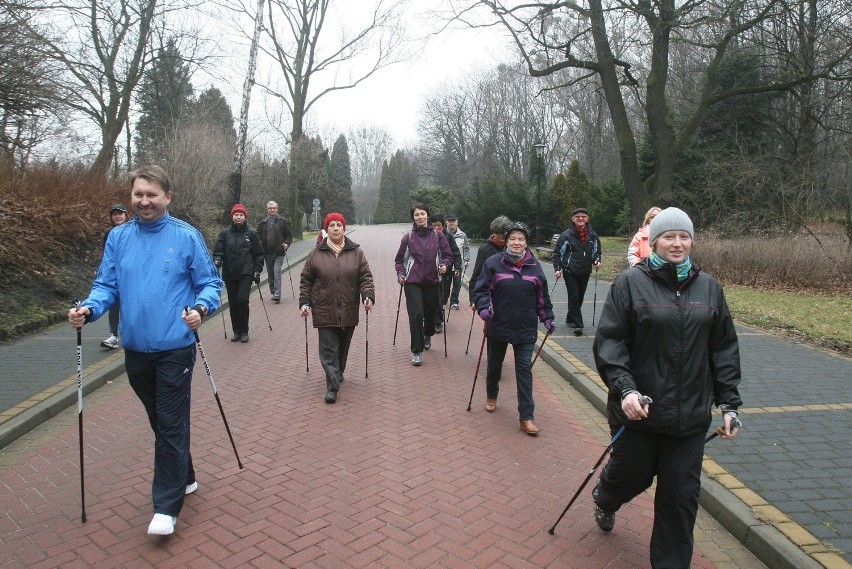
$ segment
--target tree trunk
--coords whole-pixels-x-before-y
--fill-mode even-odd
[[[608,40],[601,0],[590,0],[590,14],[595,48],[600,65],[599,74],[607,103],[613,123],[619,149],[620,170],[633,217],[633,225],[637,227],[642,223],[642,212],[647,201],[639,170],[635,138],[629,120],[621,92],[613,55]]]

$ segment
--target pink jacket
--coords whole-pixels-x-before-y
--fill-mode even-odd
[[[637,264],[642,260],[646,258],[650,255],[651,250],[649,242],[648,226],[642,226],[635,234],[628,248],[627,260],[631,267]]]

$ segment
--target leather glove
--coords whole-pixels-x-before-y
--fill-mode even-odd
[[[252,279],[258,286],[260,283],[260,273],[258,272],[254,272]]]
[[[222,263],[221,259],[214,259],[214,264],[217,269],[219,269],[222,267]]]
[[[479,310],[479,315],[482,320],[486,322],[490,322],[493,318],[494,314],[492,310],[490,309],[484,309],[480,311]]]
[[[548,334],[552,334],[556,331],[556,327],[552,320],[549,319],[544,322],[544,325],[548,333]]]

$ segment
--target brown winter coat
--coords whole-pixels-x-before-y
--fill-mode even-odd
[[[300,284],[299,306],[309,305],[311,309],[314,328],[327,327],[354,327],[359,323],[360,303],[368,297],[375,304],[375,294],[372,274],[365,256],[359,245],[344,237],[343,249],[337,258],[325,239],[311,252],[302,270]]]

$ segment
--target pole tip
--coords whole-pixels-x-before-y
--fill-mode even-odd
[[[548,530],[548,532],[550,535],[554,535],[555,533],[555,529],[556,528],[552,527]]]

